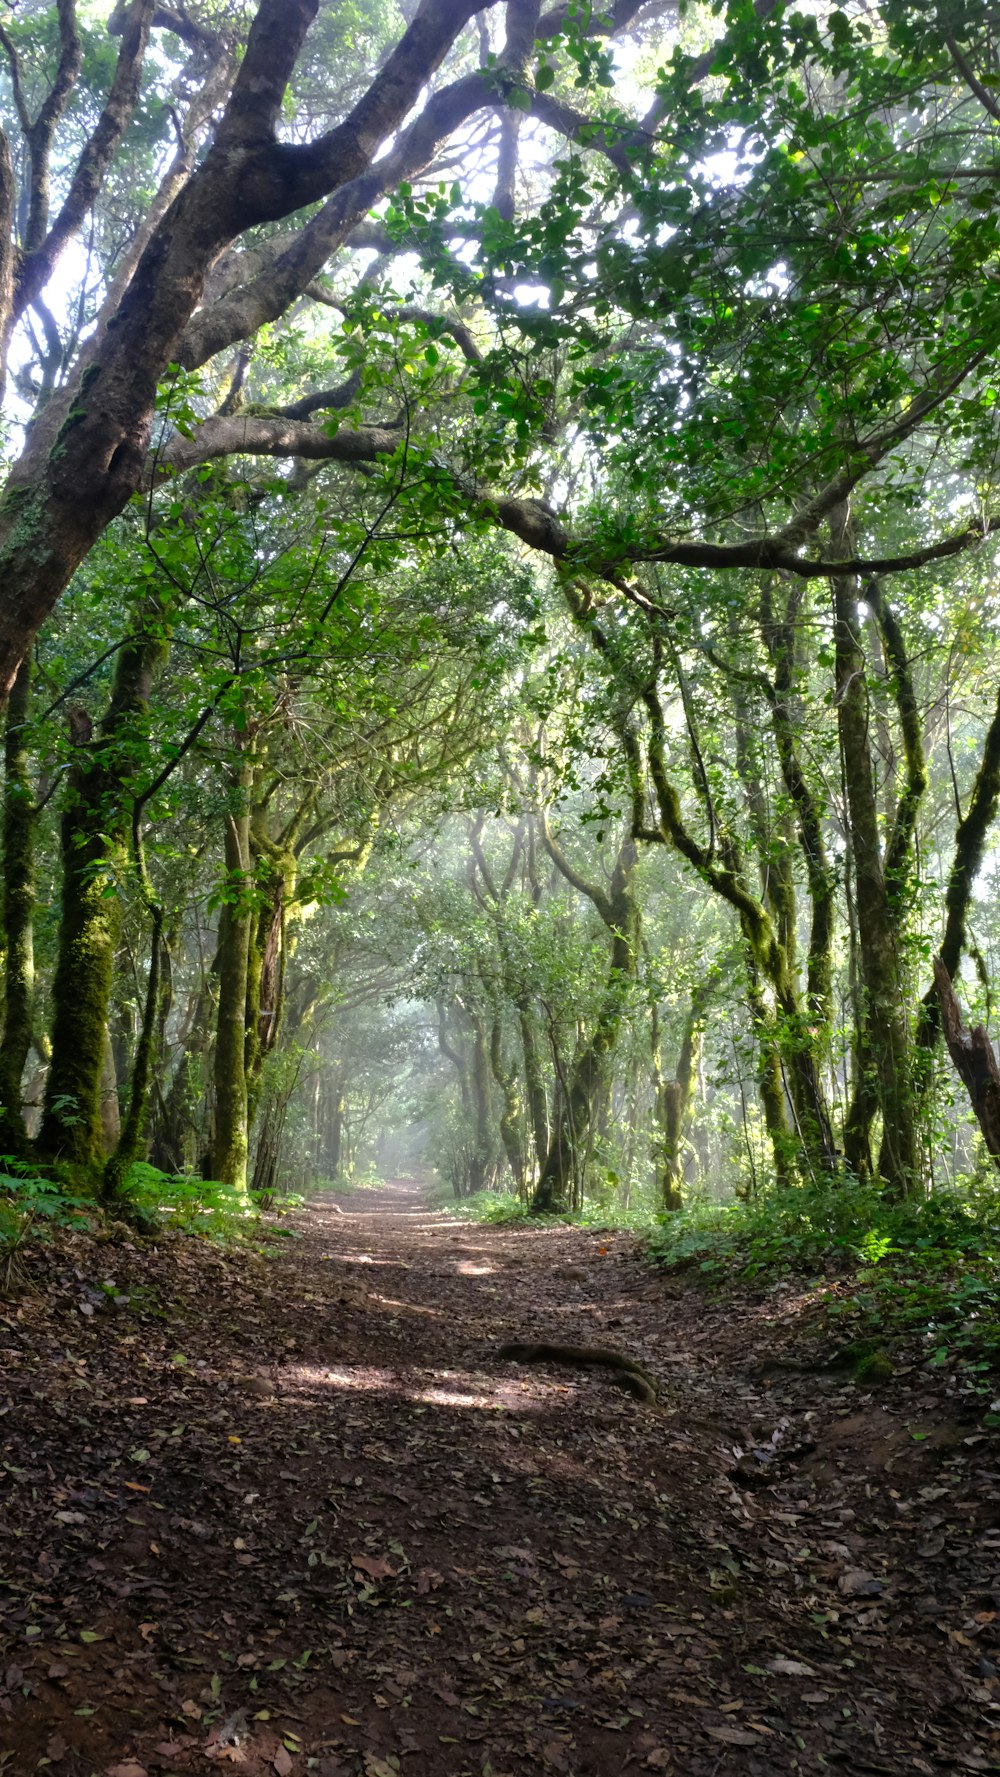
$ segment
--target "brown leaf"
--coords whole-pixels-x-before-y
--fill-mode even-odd
[[[838,1583],[839,1590],[847,1597],[868,1597],[877,1596],[885,1590],[885,1582],[880,1580],[866,1570],[849,1570],[841,1574]]]
[[[135,1761],[128,1760],[107,1768],[106,1777],[149,1777],[146,1768]]]
[[[46,1748],[46,1755],[52,1762],[57,1762],[65,1756],[68,1749],[67,1744],[60,1733],[54,1733],[50,1738]]]
[[[396,1577],[396,1571],[386,1559],[351,1556],[351,1562],[353,1568],[376,1580],[391,1577]]]
[[[706,1725],[703,1731],[714,1739],[731,1745],[748,1746],[756,1746],[760,1744],[758,1737],[755,1733],[742,1729],[728,1726],[720,1727]]]
[[[275,1771],[279,1777],[289,1777],[293,1769],[292,1757],[284,1746],[279,1746],[273,1756],[272,1763]]]

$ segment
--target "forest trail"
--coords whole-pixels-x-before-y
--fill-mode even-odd
[[[836,1769],[885,1773],[1000,1770],[996,1628],[1000,1566],[994,1444],[915,1372],[879,1399],[831,1374],[761,1376],[760,1363],[793,1332],[803,1296],[785,1285],[763,1302],[720,1305],[645,1266],[630,1235],[563,1228],[483,1228],[426,1208],[419,1185],[402,1180],[380,1191],[316,1201],[294,1218],[296,1235],[265,1260],[172,1239],[154,1249],[80,1241],[30,1258],[28,1287],[0,1308],[9,1389],[0,1426],[4,1480],[0,1773],[138,1777],[233,1769],[249,1777],[521,1777],[527,1773],[612,1777],[624,1769],[706,1777]],[[621,1395],[604,1374],[497,1362],[505,1339],[611,1345],[643,1360],[660,1385],[657,1409]]]

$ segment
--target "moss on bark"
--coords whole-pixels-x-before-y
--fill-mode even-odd
[[[249,952],[254,913],[250,890],[250,791],[253,764],[245,754],[233,783],[233,806],[226,820],[225,843],[226,889],[220,912],[218,942],[219,999],[215,1055],[215,1123],[210,1162],[212,1177],[241,1191],[246,1191],[249,1136],[246,1061],[246,1020]]]
[[[22,1111],[22,1079],[32,1039],[34,1005],[33,915],[35,894],[34,871],[34,845],[36,813],[29,776],[27,729],[30,704],[30,659],[20,667],[8,703],[5,737],[5,773],[3,819],[3,919],[6,948],[3,1031],[0,1041],[0,1143],[11,1153],[22,1154],[28,1146]]]

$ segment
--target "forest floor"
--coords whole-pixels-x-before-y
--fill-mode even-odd
[[[701,1777],[837,1770],[901,1774],[1000,1770],[998,1444],[917,1359],[877,1394],[830,1372],[767,1368],[800,1352],[811,1297],[791,1282],[721,1299],[648,1267],[631,1236],[560,1227],[483,1228],[427,1208],[415,1183],[396,1185],[307,1206],[268,1259],[195,1240],[101,1243],[78,1237],[30,1253],[19,1290],[0,1307],[5,1380],[0,1419],[0,1773],[12,1777],[47,1769],[60,1777],[167,1777],[220,1767],[250,1777],[522,1777],[615,1777],[624,1770]],[[494,1356],[504,1339],[609,1344],[642,1359],[660,1385],[655,1408],[619,1393],[604,1372],[520,1366]]]

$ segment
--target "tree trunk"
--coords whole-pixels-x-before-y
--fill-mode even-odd
[[[154,909],[150,945],[150,961],[142,1022],[129,1084],[127,1109],[116,1146],[105,1169],[105,1192],[112,1198],[121,1190],[134,1163],[142,1157],[144,1136],[154,1066],[160,996],[161,941],[163,924],[162,909],[158,906]]]
[[[522,1109],[515,1068],[505,1065],[503,1058],[502,1027],[500,1019],[495,1017],[492,1025],[490,1041],[490,1056],[493,1079],[500,1091],[500,1105],[499,1118],[501,1138],[518,1194],[523,1195],[525,1188],[525,1159],[522,1143]]]
[[[154,1123],[150,1153],[151,1163],[166,1173],[178,1172],[195,1165],[203,1141],[196,1112],[205,1095],[206,1060],[212,1037],[211,1024],[212,998],[207,981],[203,980],[191,1014],[181,1053],[175,1062],[169,1085]]]
[[[934,979],[939,1001],[942,1028],[951,1058],[965,1086],[991,1158],[1000,1170],[1000,1071],[990,1038],[984,1026],[977,1026],[971,1032],[963,1025],[961,1008],[954,991],[949,973],[939,956],[934,963]]]
[[[534,1014],[527,1002],[517,1006],[524,1067],[525,1091],[533,1144],[535,1165],[540,1175],[548,1150],[549,1134],[548,1104],[545,1079]]]
[[[659,1044],[659,1021],[654,1007],[653,1030],[653,1055],[654,1111],[656,1134],[653,1145],[656,1199],[664,1211],[673,1213],[682,1210],[683,1154],[694,1101],[701,1047],[701,1032],[705,994],[696,989],[692,996],[685,1024],[675,1075],[672,1079],[663,1077]]]
[[[126,867],[125,840],[133,791],[137,739],[143,728],[154,676],[166,655],[167,641],[154,622],[149,634],[119,650],[109,703],[95,740],[90,716],[81,707],[71,711],[70,728],[74,751],[61,824],[62,901],[53,1000],[52,1057],[39,1144],[44,1153],[101,1169],[106,1151],[101,1128],[101,1068],[120,921],[118,882]]]
[[[562,1213],[571,1201],[574,1183],[574,1162],[597,1105],[628,1002],[629,991],[637,966],[638,917],[633,895],[633,882],[637,860],[636,843],[629,837],[620,848],[608,896],[591,895],[612,935],[610,965],[602,1003],[590,1037],[584,1041],[576,1058],[567,1089],[554,1116],[548,1150],[530,1207],[534,1213]]]
[[[3,824],[3,920],[6,946],[3,1033],[0,1043],[0,1141],[7,1152],[16,1155],[26,1152],[27,1138],[22,1111],[22,1081],[32,1037],[34,994],[33,928],[34,892],[34,846],[36,814],[29,777],[27,726],[30,702],[30,660],[26,660],[17,674],[8,704],[5,738],[5,770]]]
[[[62,899],[53,994],[52,1058],[47,1081],[39,1145],[42,1154],[98,1170],[103,1167],[105,1148],[102,1115],[102,1084],[108,1011],[120,921],[117,876],[125,864],[119,810],[107,808],[105,775],[92,755],[92,725],[86,711],[74,710],[70,721],[75,754],[69,773],[61,830]]]
[[[772,1148],[776,1185],[786,1190],[796,1182],[796,1163],[799,1147],[789,1119],[783,1082],[780,1050],[767,1004],[760,987],[756,963],[752,953],[748,951],[747,963],[748,979],[748,1004],[758,1046],[758,1092],[764,1122]]]
[[[878,1168],[888,1192],[901,1196],[913,1191],[920,1182],[911,1050],[897,933],[892,916],[883,868],[870,748],[866,663],[859,636],[858,587],[854,577],[843,576],[833,579],[837,701],[849,833],[857,904],[859,959],[865,998],[866,1037],[883,1126]],[[847,506],[838,506],[830,522],[833,554],[844,556],[852,548],[852,529]]]
[[[234,780],[235,798],[225,826],[226,899],[220,910],[218,945],[219,997],[215,1060],[215,1123],[211,1159],[212,1177],[242,1192],[246,1191],[249,1135],[246,1064],[246,1018],[249,951],[253,913],[250,898],[250,818],[249,795],[253,765],[245,754]]]
[[[472,1093],[474,1112],[473,1150],[470,1163],[469,1186],[470,1195],[486,1189],[493,1164],[493,1135],[492,1100],[489,1044],[482,1015],[476,1014],[473,1019],[472,1046]]]
[[[984,745],[979,769],[965,816],[959,822],[955,837],[955,849],[945,897],[946,921],[940,956],[950,979],[956,977],[966,942],[966,921],[974,884],[984,856],[987,836],[1000,804],[1000,703],[998,699]],[[917,1042],[924,1053],[933,1049],[940,1027],[940,999],[935,982],[921,1003]]]

